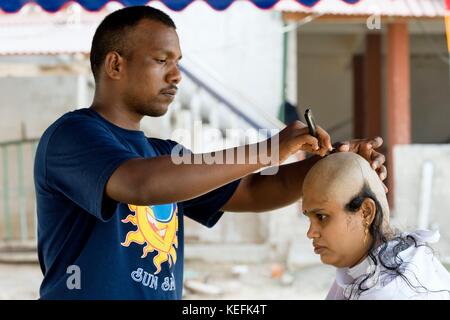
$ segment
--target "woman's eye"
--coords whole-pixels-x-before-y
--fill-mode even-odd
[[[326,219],[327,217],[327,216],[322,214],[318,214],[316,215],[319,221],[322,221]]]

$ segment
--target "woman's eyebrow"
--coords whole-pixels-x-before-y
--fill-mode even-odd
[[[314,214],[325,210],[322,208],[315,208],[307,211],[305,211],[307,210],[303,211],[303,214],[306,216],[310,214]]]

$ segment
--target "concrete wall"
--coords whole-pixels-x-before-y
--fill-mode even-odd
[[[59,77],[13,78],[0,78],[0,95],[2,99],[0,110],[0,141],[4,141],[19,140],[23,138],[39,138],[43,132],[50,124],[67,111],[72,110],[76,108],[77,80],[76,76],[63,76]]]
[[[33,179],[33,155],[35,151],[35,143],[29,142],[20,146],[12,145],[0,148],[0,242],[7,237],[14,240],[23,239],[31,239],[35,238],[36,223],[35,206],[35,193]],[[22,154],[22,162],[19,161],[20,153]],[[18,179],[23,174],[24,180]],[[22,186],[18,181],[22,181]],[[7,193],[8,197],[4,198]]]
[[[397,227],[405,231],[414,230],[419,226],[422,205],[428,201],[430,205],[423,208],[429,212],[425,223],[427,228],[432,229],[439,229],[441,236],[440,242],[435,247],[438,254],[443,258],[450,259],[450,220],[449,216],[450,208],[450,145],[419,145],[402,145],[395,147],[394,151],[395,167],[395,191],[396,197],[395,208],[393,212],[394,219],[393,221]],[[423,176],[424,164],[427,162],[431,163],[432,167],[430,196],[428,200],[426,196],[426,191],[423,187]]]

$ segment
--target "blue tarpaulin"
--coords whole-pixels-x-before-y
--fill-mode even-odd
[[[5,12],[12,13],[19,11],[23,6],[29,3],[35,3],[41,6],[45,10],[49,12],[55,12],[59,10],[69,3],[73,2],[77,2],[85,9],[91,11],[99,11],[105,4],[112,0],[0,0],[0,9]],[[158,0],[174,11],[181,11],[194,1],[203,1],[208,3],[213,8],[217,10],[224,10],[230,6],[235,0]],[[248,0],[260,9],[268,9],[274,6],[274,5],[281,0]],[[153,2],[148,0],[114,0],[126,6],[143,5]],[[321,0],[294,0],[301,4],[311,7],[317,4]],[[352,4],[359,2],[361,0],[341,0],[347,3]]]

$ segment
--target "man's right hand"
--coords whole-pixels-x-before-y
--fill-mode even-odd
[[[317,132],[318,138],[311,136],[309,133],[308,127],[300,121],[295,121],[282,130],[278,135],[279,164],[283,163],[287,158],[301,150],[322,156],[322,157],[332,150],[331,140],[329,134],[319,126],[317,126]],[[271,138],[271,146],[276,139]],[[272,146],[271,150],[277,150],[276,146]]]

